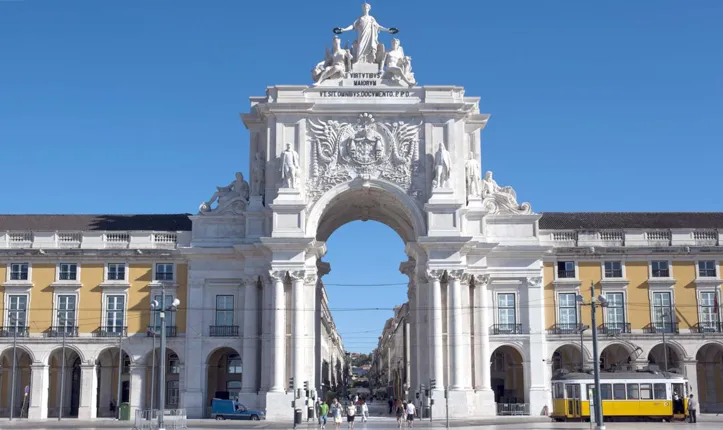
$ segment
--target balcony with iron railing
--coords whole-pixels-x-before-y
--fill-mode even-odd
[[[148,325],[147,328],[147,336],[150,337],[155,336],[153,335],[160,336],[161,334],[161,326],[156,326]],[[172,326],[166,325],[166,337],[177,337],[177,326]]]
[[[490,330],[490,335],[500,335],[519,334],[523,334],[522,325],[520,324],[494,324]]]
[[[113,326],[102,326],[92,333],[93,337],[127,337],[127,327]]]
[[[649,324],[643,328],[643,332],[649,334],[660,333],[679,334],[679,322],[654,322]]]
[[[560,279],[575,279],[576,276],[574,268],[573,270],[568,270],[558,269],[557,272],[557,278]]]
[[[695,333],[702,333],[700,334],[709,333],[723,333],[723,323],[714,321],[710,321],[708,322],[700,322],[691,327],[691,331]]]
[[[51,326],[45,333],[45,337],[54,338],[59,337],[63,337],[64,334],[66,338],[67,337],[78,337],[79,330],[77,326]]]
[[[578,334],[588,327],[578,323],[569,324],[563,323],[559,323],[554,325],[548,329],[548,334],[553,335],[567,335]]]
[[[0,328],[0,337],[29,337],[29,327],[17,326],[5,326]]]
[[[631,323],[618,323],[612,322],[610,323],[606,323],[602,324],[598,327],[598,331],[603,334],[611,335],[618,334],[627,334],[631,333]]]
[[[235,325],[213,325],[209,327],[209,337],[239,337],[239,326]]]

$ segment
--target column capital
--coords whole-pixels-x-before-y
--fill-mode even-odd
[[[261,277],[264,275],[256,274],[250,274],[248,275],[244,275],[242,279],[242,283],[244,286],[255,285],[259,282],[259,277]]]
[[[287,272],[286,270],[269,270],[269,271],[268,275],[272,282],[276,282],[281,281],[283,282],[286,276]]]
[[[42,370],[49,367],[48,365],[42,362],[32,362],[30,366],[31,369],[38,369]]]
[[[304,278],[304,283],[312,285],[310,284],[316,285],[317,281],[318,278],[316,273],[312,272],[306,272]]]
[[[526,281],[528,288],[540,288],[542,285],[543,278],[539,276],[534,276],[532,277],[528,277],[527,276]]]
[[[288,271],[288,274],[292,281],[304,280],[306,273],[304,270],[296,270],[294,271]]]
[[[486,274],[478,274],[476,275],[472,275],[475,285],[476,286],[486,286],[490,284],[491,279],[490,275]]]
[[[84,364],[80,364],[81,371],[82,370],[93,370],[97,367],[95,363],[82,363]]]
[[[427,269],[425,275],[428,281],[440,281],[444,274],[446,270],[442,269]]]

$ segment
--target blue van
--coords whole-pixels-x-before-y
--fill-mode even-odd
[[[220,399],[214,398],[212,401],[212,410],[211,417],[217,420],[234,419],[247,419],[256,421],[265,419],[264,411],[252,410],[247,408],[243,405],[233,400]]]

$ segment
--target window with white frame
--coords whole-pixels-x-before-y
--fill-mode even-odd
[[[241,391],[242,383],[241,381],[233,380],[231,381],[227,381],[226,388],[230,399],[236,399]]]
[[[122,336],[125,324],[125,295],[106,295],[105,330],[110,333],[116,333]]]
[[[29,263],[11,263],[10,268],[10,281],[25,281],[29,280]]]
[[[699,277],[708,277],[715,278],[717,275],[715,261],[709,260],[704,261],[698,261],[698,273]]]
[[[574,293],[560,293],[558,296],[558,326],[562,329],[572,329],[577,327],[578,321],[578,308],[577,295]]]
[[[672,296],[671,292],[653,292],[653,325],[656,331],[660,331],[671,332],[673,328],[673,319]]]
[[[165,300],[163,300],[162,295],[159,293],[153,295],[153,300],[160,304],[164,310],[169,308],[173,304],[174,296],[171,294],[165,294]],[[161,321],[159,312],[152,312],[152,326],[156,333],[160,334],[161,326]],[[167,327],[175,327],[175,312],[165,312],[166,323]]]
[[[10,333],[16,333],[19,335],[23,335],[27,326],[28,295],[25,294],[8,295],[7,324]]]
[[[651,261],[651,276],[654,278],[666,278],[670,277],[669,265],[668,261]]]
[[[604,263],[604,278],[623,278],[622,262],[618,261],[608,261]]]
[[[56,314],[57,318],[57,330],[60,332],[64,331],[67,333],[71,333],[75,330],[76,324],[76,318],[77,296],[74,294],[62,294],[57,296]]]
[[[499,293],[497,296],[497,317],[498,329],[503,332],[513,332],[516,326],[516,312],[515,293]]]
[[[611,292],[605,294],[607,301],[606,313],[605,317],[606,317],[605,325],[607,330],[619,331],[623,331],[625,327],[624,297],[624,293],[620,292]]]
[[[574,261],[558,261],[557,264],[557,275],[558,279],[573,279],[576,277],[575,270],[575,265]]]
[[[171,263],[156,263],[155,280],[158,281],[170,281],[174,280],[174,265]]]
[[[58,280],[63,281],[78,281],[78,265],[75,263],[60,263],[59,266],[58,276]]]
[[[718,303],[715,291],[701,291],[699,296],[700,300],[699,303],[700,325],[702,328],[710,330],[717,330],[719,325]]]
[[[234,322],[234,297],[231,295],[216,295],[216,326],[232,326]]]
[[[107,266],[107,281],[126,281],[126,267],[125,263],[109,263]]]

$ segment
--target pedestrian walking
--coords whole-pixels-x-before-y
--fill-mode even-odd
[[[366,423],[368,421],[369,415],[369,411],[368,406],[365,399],[362,402],[361,406],[362,418],[362,422]]]
[[[405,409],[405,405],[403,404],[399,401],[397,401],[396,412],[396,417],[398,425],[398,428],[401,428],[403,424],[404,420],[404,416],[406,411]]]
[[[408,425],[411,429],[413,426],[416,410],[416,408],[413,402],[409,402],[406,406],[407,422]]]
[[[352,403],[347,406],[347,420],[349,430],[354,428],[354,424],[356,411],[356,406]]]
[[[329,405],[324,401],[322,401],[319,406],[319,423],[322,429],[324,429],[327,423],[327,417],[329,410]]]
[[[332,411],[332,416],[334,421],[335,429],[338,430],[340,427],[342,420],[342,411],[341,404],[337,401],[339,400],[335,398],[331,407]]]
[[[697,423],[697,415],[698,403],[693,394],[690,394],[688,404],[689,419],[689,423]]]

